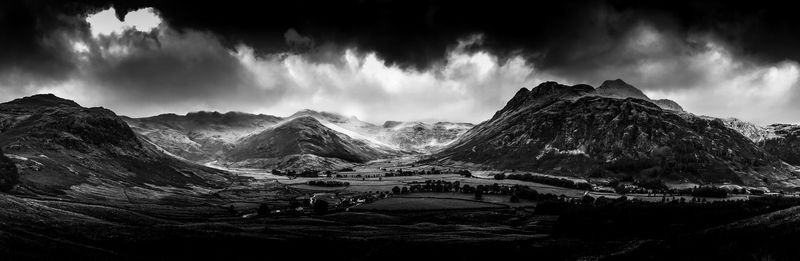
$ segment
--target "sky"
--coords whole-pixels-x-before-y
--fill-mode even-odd
[[[544,81],[599,86],[604,80],[620,78],[644,91],[649,97],[673,99],[689,112],[717,117],[734,117],[761,124],[800,122],[800,25],[800,19],[789,5],[768,1],[738,3],[734,1],[554,1],[525,6],[523,1],[397,1],[385,0],[335,1],[289,1],[259,5],[236,0],[191,4],[179,1],[20,1],[12,0],[0,2],[0,101],[41,93],[52,93],[87,106],[104,106],[119,114],[136,117],[196,111],[238,111],[286,116],[303,109],[330,111],[378,123],[388,120],[452,121],[478,123],[491,117],[522,87],[532,88]]]

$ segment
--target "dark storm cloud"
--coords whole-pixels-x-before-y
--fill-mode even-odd
[[[75,68],[71,47],[67,35],[79,35],[84,31],[77,16],[78,11],[70,5],[64,4],[56,6],[50,6],[34,1],[1,1],[0,6],[0,82],[11,85],[27,85],[42,82],[51,82],[65,79]]]
[[[89,105],[112,106],[124,114],[143,115],[167,111],[208,109],[275,110],[284,114],[306,107],[378,114],[378,120],[396,116],[405,119],[435,111],[438,118],[480,121],[499,107],[521,86],[531,87],[544,79],[596,85],[606,79],[622,78],[658,98],[668,97],[681,101],[686,108],[715,115],[775,115],[774,119],[792,118],[787,112],[800,110],[786,101],[785,97],[797,97],[799,26],[790,6],[763,0],[756,6],[723,1],[680,2],[666,1],[552,1],[545,3],[514,1],[471,2],[467,1],[296,1],[266,2],[260,7],[248,1],[199,2],[140,0],[118,1],[93,0],[67,3],[55,1],[3,1],[0,6],[0,95],[19,95],[47,91],[72,94]],[[114,7],[117,18],[107,25],[118,26],[129,12],[153,11],[163,23],[155,30],[142,31],[121,27],[99,35],[87,24],[86,16]],[[727,97],[712,103],[695,97]],[[757,107],[746,112],[740,110],[742,102]]]
[[[92,70],[87,72],[90,79],[95,80],[96,84],[115,91],[129,98],[147,99],[153,102],[169,102],[178,99],[202,99],[226,94],[242,87],[254,84],[250,75],[244,73],[244,69],[237,59],[229,54],[228,50],[221,46],[214,36],[199,32],[190,32],[180,33],[169,30],[165,30],[158,33],[146,33],[129,31],[118,37],[105,37],[99,44],[104,51],[97,50],[90,57]],[[117,53],[112,52],[116,47]]]
[[[759,5],[729,1],[549,1],[542,3],[519,1],[368,1],[313,1],[305,0],[272,2],[255,5],[250,1],[199,2],[171,1],[128,0],[124,1],[85,1],[81,3],[49,5],[15,4],[15,0],[2,7],[4,32],[12,32],[4,39],[15,39],[3,53],[2,59],[5,63],[18,58],[13,55],[21,53],[36,60],[55,61],[44,64],[22,64],[27,71],[43,71],[55,78],[70,69],[69,56],[47,44],[62,44],[55,40],[43,41],[41,37],[47,32],[71,25],[60,18],[82,9],[114,6],[120,14],[143,7],[154,7],[166,22],[178,30],[190,29],[211,32],[219,36],[223,44],[231,50],[242,43],[252,46],[258,54],[267,54],[287,50],[298,44],[308,45],[313,38],[320,45],[328,44],[340,48],[356,47],[365,51],[374,51],[389,64],[424,69],[446,57],[448,48],[452,48],[458,39],[479,33],[485,36],[484,44],[475,48],[489,50],[503,58],[522,55],[538,67],[571,74],[582,80],[593,81],[592,68],[610,63],[625,63],[629,58],[609,55],[618,51],[619,41],[625,41],[629,28],[644,21],[684,42],[692,32],[707,32],[733,46],[736,51],[755,59],[772,62],[788,59],[800,60],[800,27],[796,26],[798,19],[789,6],[779,2],[759,1]],[[693,42],[679,43],[691,47]]]
[[[231,1],[187,4],[179,1],[121,1],[114,4],[121,10],[130,10],[145,6],[152,6],[160,10],[166,20],[178,28],[209,30],[222,35],[232,47],[241,40],[261,51],[268,53],[283,49],[281,38],[289,27],[321,41],[332,42],[339,46],[356,46],[365,50],[375,50],[386,62],[422,68],[443,59],[456,40],[478,32],[487,36],[483,47],[503,56],[524,54],[541,66],[561,68],[568,64],[575,64],[575,58],[592,58],[614,50],[611,46],[625,36],[625,29],[639,21],[652,23],[656,27],[666,29],[681,37],[694,31],[707,31],[736,46],[737,50],[754,57],[771,61],[800,58],[800,50],[794,47],[800,43],[800,27],[796,26],[798,19],[790,5],[777,1],[742,2],[728,1],[554,1],[538,2],[516,1],[342,1],[283,1],[256,6],[235,0]]]

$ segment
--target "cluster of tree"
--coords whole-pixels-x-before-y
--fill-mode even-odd
[[[391,171],[384,173],[384,177],[396,177],[405,176],[424,175],[447,174],[458,174],[462,176],[468,177],[472,176],[471,172],[467,170],[454,170],[450,169],[444,170],[436,169],[435,167],[428,170],[420,169],[422,170],[411,171],[400,169],[394,170],[396,171]]]
[[[2,150],[0,150],[0,192],[7,192],[11,190],[19,181],[19,176],[18,171],[14,162],[3,154]]]
[[[319,170],[305,169],[299,172],[295,170],[286,170],[284,171],[276,169],[274,169],[270,172],[275,175],[295,176],[302,177],[318,177],[320,172]]]
[[[535,200],[554,200],[560,197],[553,194],[540,194],[537,191],[526,186],[516,185],[502,185],[495,183],[491,185],[483,185],[471,186],[468,184],[461,185],[459,181],[452,182],[443,180],[427,180],[424,182],[417,182],[411,183],[409,187],[397,187],[393,188],[393,194],[401,194],[427,192],[441,193],[452,192],[457,192],[469,194],[475,194],[475,199],[482,199],[483,195],[487,194],[502,195],[511,195],[511,202],[519,202],[520,199]],[[565,198],[562,194],[561,198]]]
[[[703,186],[680,191],[681,194],[687,194],[691,195],[695,197],[701,197],[722,198],[726,198],[728,195],[728,190],[722,188],[710,186]]]
[[[351,177],[362,178],[374,178],[378,177],[379,178],[384,176],[377,174],[370,175],[366,174],[358,174],[354,175],[346,174],[337,174],[336,177],[339,178],[347,178]]]
[[[414,182],[410,183],[410,192],[457,192],[461,190],[461,185],[459,181],[449,182],[451,181],[437,180],[427,180],[424,182]]]
[[[404,187],[401,188],[397,186],[394,186],[392,189],[392,194],[398,195],[401,194],[406,194],[410,193],[409,188],[404,186]]]
[[[513,174],[505,175],[504,178],[518,180],[533,182],[550,185],[567,188],[570,188],[584,190],[592,190],[592,185],[586,182],[576,182],[569,179],[553,177],[538,175],[534,175],[527,173],[525,174]]]
[[[307,184],[312,186],[331,187],[341,187],[348,186],[351,184],[348,182],[339,181],[333,180],[312,180],[307,182]]]

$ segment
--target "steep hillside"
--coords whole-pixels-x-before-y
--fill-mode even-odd
[[[349,136],[333,130],[327,127],[314,117],[306,116],[300,116],[280,123],[262,132],[243,139],[228,155],[228,160],[234,162],[256,159],[280,159],[288,156],[309,154],[326,158],[333,158],[351,162],[363,162],[374,159],[392,156],[393,151],[377,149],[362,140],[354,139]]]
[[[0,146],[9,157],[14,160],[20,172],[20,180],[19,191],[46,194],[61,194],[67,191],[80,192],[102,187],[164,186],[188,188],[194,186],[220,186],[227,182],[229,176],[225,172],[201,166],[174,158],[154,145],[136,135],[123,120],[111,111],[103,108],[84,108],[73,102],[50,95],[35,95],[0,104]]]
[[[727,182],[764,185],[763,181],[788,180],[791,174],[777,159],[737,132],[729,128],[720,120],[703,119],[690,114],[663,109],[650,101],[639,98],[619,98],[595,94],[591,86],[583,85],[567,86],[552,82],[546,82],[529,91],[523,87],[492,119],[478,125],[450,146],[435,155],[434,159],[479,163],[502,169],[521,169],[572,176],[632,176],[636,178],[700,182]]]

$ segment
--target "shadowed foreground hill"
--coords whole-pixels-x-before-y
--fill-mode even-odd
[[[0,145],[20,168],[20,192],[31,192],[45,194],[59,194],[70,190],[78,192],[101,188],[135,186],[166,186],[187,188],[193,186],[218,186],[227,182],[228,174],[222,171],[201,166],[174,158],[155,145],[136,135],[123,120],[112,111],[102,108],[84,108],[72,101],[59,98],[53,95],[35,95],[0,104]]]
[[[779,160],[739,133],[726,127],[721,120],[703,118],[679,111],[664,109],[642,97],[629,97],[628,93],[638,93],[627,88],[619,95],[611,95],[607,91],[597,96],[593,87],[586,85],[567,86],[552,82],[546,82],[531,90],[522,89],[492,118],[469,131],[452,145],[435,155],[436,159],[476,163],[502,169],[519,169],[573,176],[633,176],[640,179],[675,180],[699,182],[731,182],[740,184],[761,185],[768,183],[789,182],[790,173]]]

